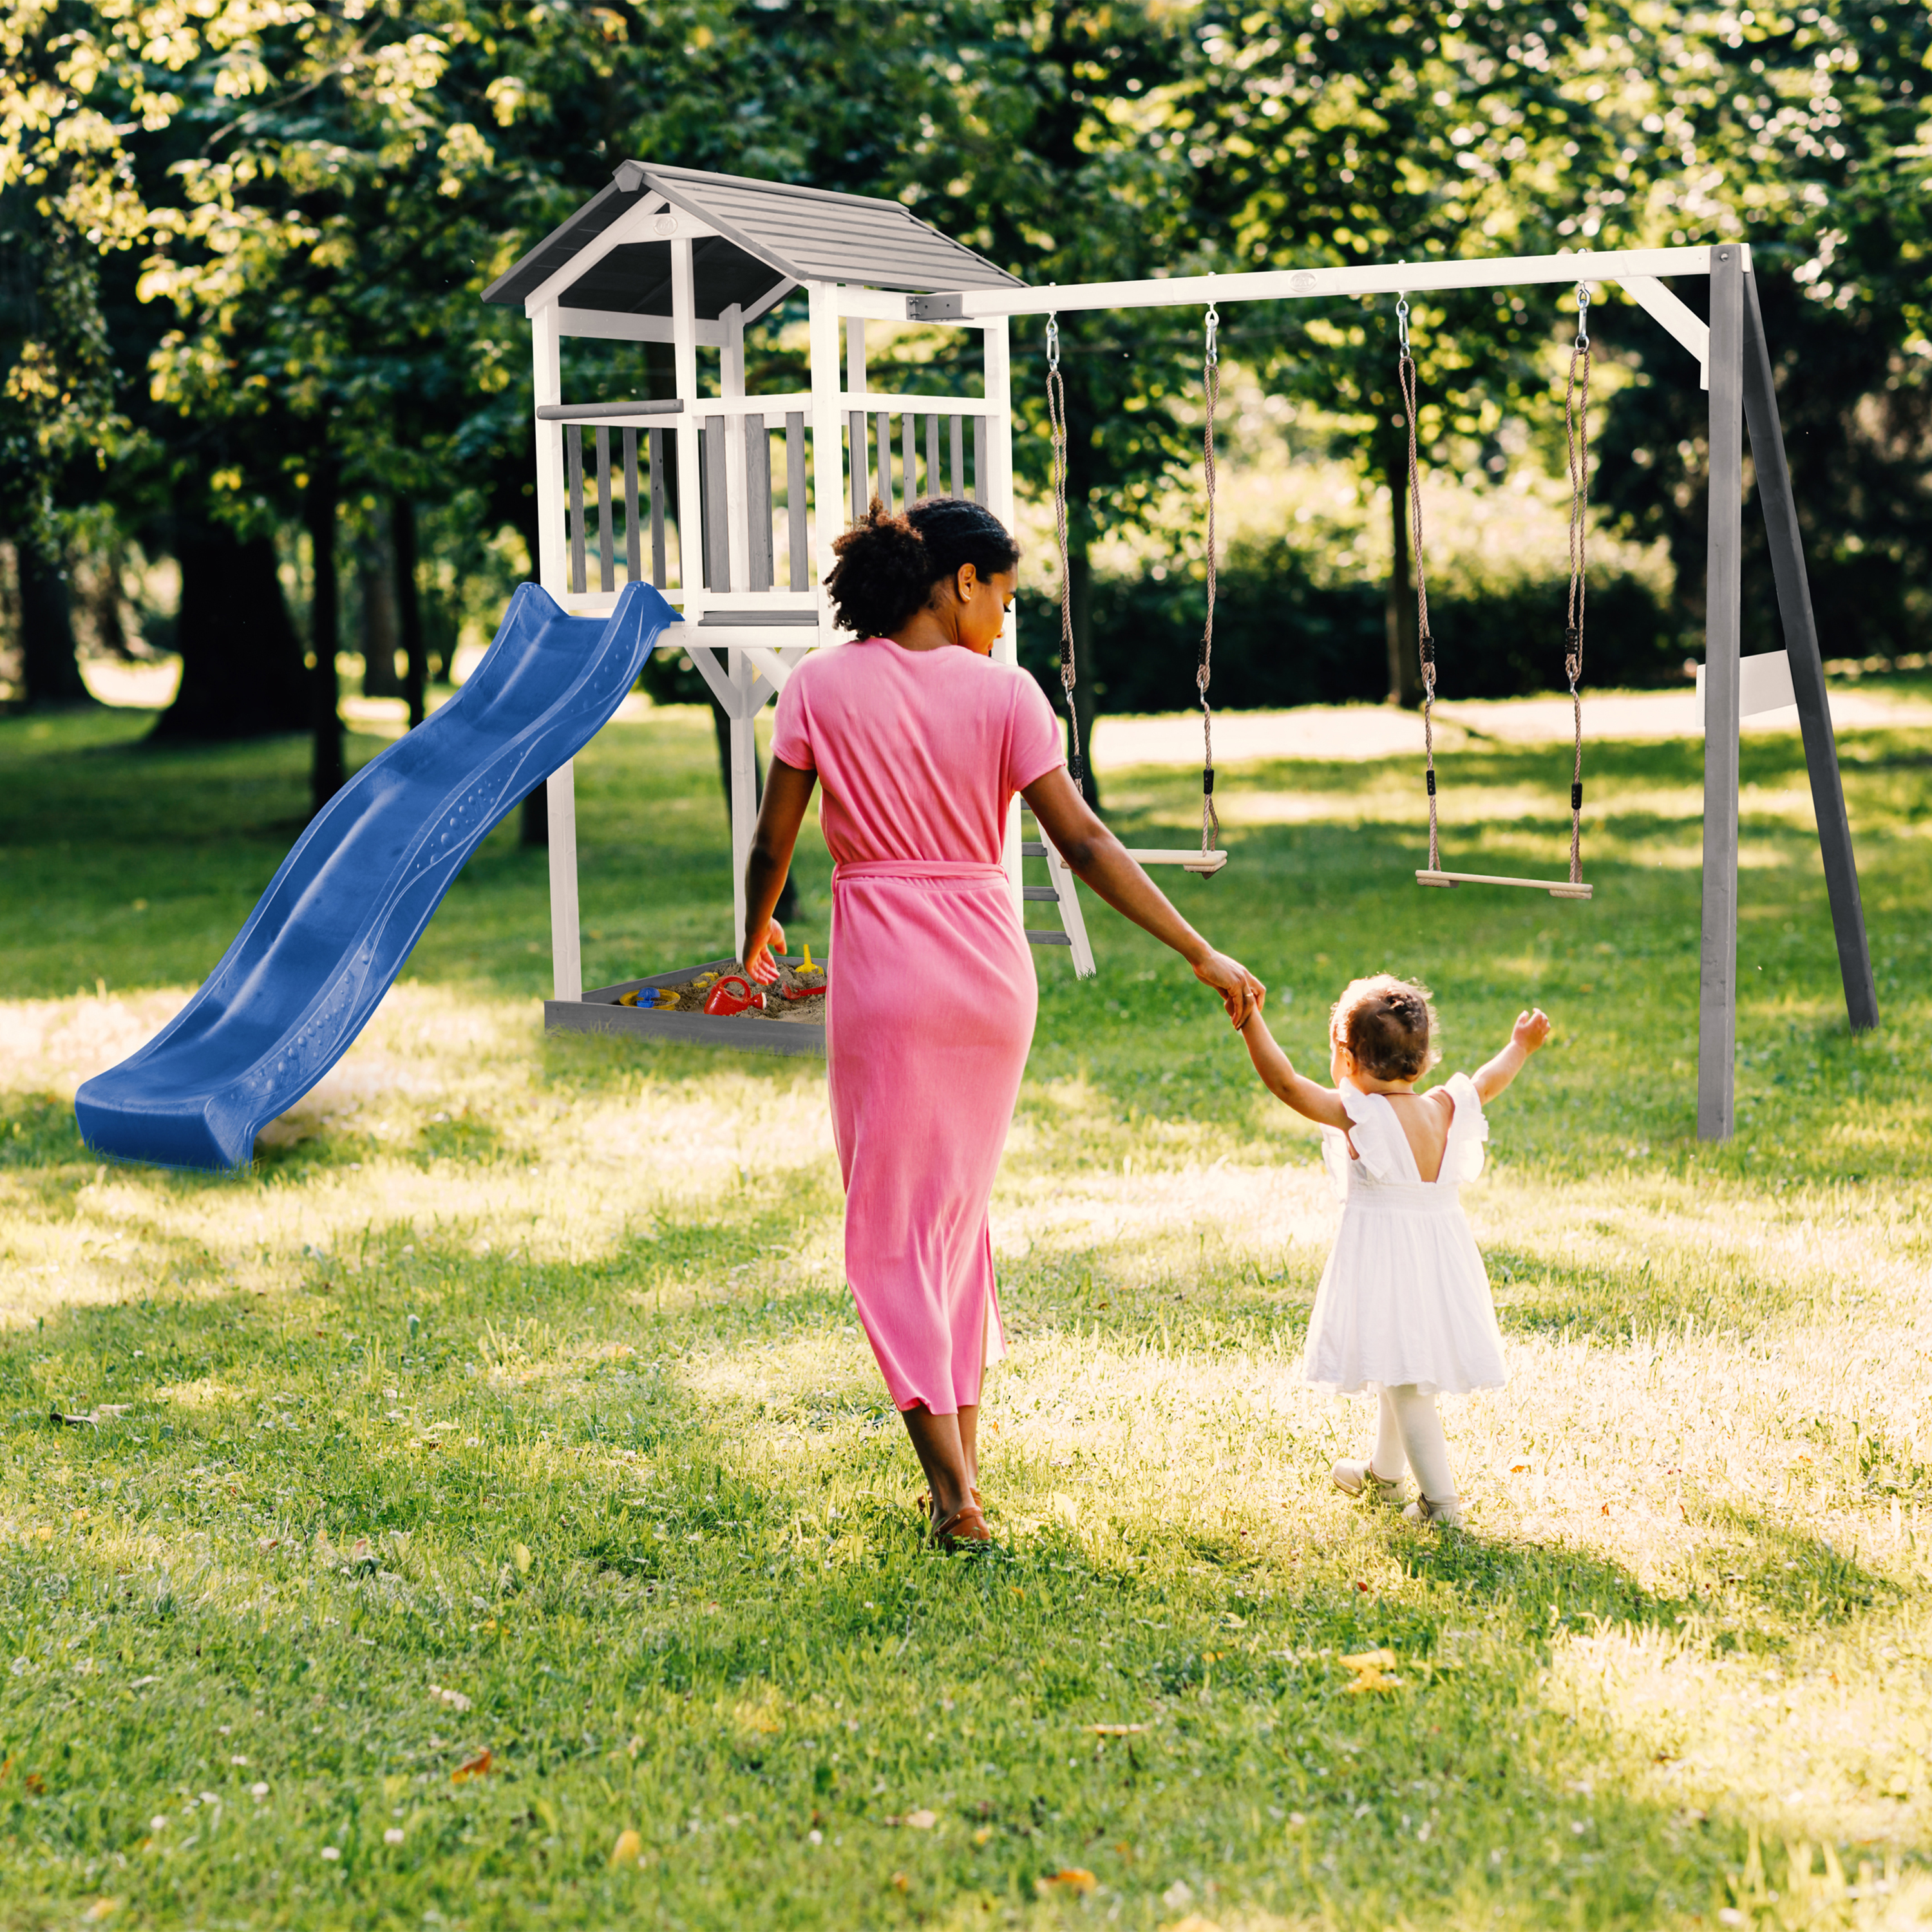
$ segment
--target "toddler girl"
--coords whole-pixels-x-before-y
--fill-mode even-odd
[[[1241,1030],[1258,1075],[1278,1099],[1323,1127],[1324,1152],[1344,1209],[1340,1228],[1316,1295],[1305,1353],[1307,1381],[1352,1394],[1372,1383],[1379,1391],[1379,1427],[1368,1460],[1336,1462],[1331,1479],[1343,1491],[1391,1504],[1401,1500],[1405,1471],[1413,1470],[1420,1495],[1403,1512],[1409,1521],[1460,1523],[1460,1508],[1435,1396],[1504,1384],[1500,1336],[1484,1264],[1460,1205],[1458,1186],[1480,1174],[1488,1130],[1483,1106],[1504,1090],[1548,1036],[1551,1024],[1540,1010],[1520,1015],[1508,1043],[1472,1077],[1460,1072],[1422,1095],[1414,1087],[1436,1060],[1435,1016],[1426,989],[1385,974],[1352,981],[1332,1009],[1330,1088],[1298,1075],[1256,1010]]]

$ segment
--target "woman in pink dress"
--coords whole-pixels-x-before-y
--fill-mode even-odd
[[[1009,806],[1019,792],[1066,862],[1100,896],[1182,955],[1240,1026],[1263,992],[1258,982],[1194,932],[1084,803],[1066,771],[1058,722],[1031,676],[991,658],[1017,585],[1018,549],[1003,524],[970,501],[937,499],[891,516],[878,505],[834,544],[838,561],[827,582],[838,622],[862,642],[812,655],[793,674],[778,701],[771,766],[748,873],[747,967],[761,981],[776,978],[769,949],[784,941],[772,914],[815,782],[824,784],[820,826],[834,861],[827,1019],[830,1102],[846,1192],[845,1270],[862,1323],[928,1478],[933,1532],[943,1544],[988,1539],[976,1491],[976,1424],[983,1367],[1004,1354],[990,1238],[988,1204],[1035,1024],[1037,992],[1032,960],[1001,862]]]

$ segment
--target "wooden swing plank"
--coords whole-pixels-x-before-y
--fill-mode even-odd
[[[1229,854],[1219,848],[1204,853],[1198,848],[1126,848],[1126,856],[1142,865],[1178,865],[1204,877],[1213,876],[1227,864]]]
[[[1590,899],[1594,890],[1590,884],[1494,875],[1471,874],[1419,869],[1415,874],[1417,882],[1422,886],[1449,889],[1463,884],[1488,885],[1546,891],[1553,897],[1571,899]]]

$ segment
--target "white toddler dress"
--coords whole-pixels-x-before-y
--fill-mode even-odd
[[[1339,1094],[1352,1124],[1349,1132],[1323,1127],[1324,1155],[1342,1208],[1340,1227],[1316,1298],[1305,1353],[1305,1379],[1322,1388],[1353,1393],[1370,1384],[1392,1388],[1414,1384],[1424,1394],[1502,1387],[1505,1379],[1499,1331],[1484,1264],[1460,1204],[1459,1186],[1480,1174],[1488,1127],[1473,1080],[1459,1072],[1446,1083],[1455,1106],[1438,1180],[1425,1183],[1391,1102],[1342,1081]]]

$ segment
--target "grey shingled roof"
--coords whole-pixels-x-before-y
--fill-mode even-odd
[[[732,303],[748,305],[782,281],[839,281],[905,291],[1018,286],[1017,279],[924,222],[896,201],[634,161],[624,163],[607,186],[484,291],[483,299],[496,304],[518,304],[636,204],[639,196],[653,193],[719,231],[718,239],[700,238],[693,250],[699,315],[712,319]],[[566,305],[618,313],[670,314],[670,242],[648,241],[622,245],[588,271],[565,294]]]

